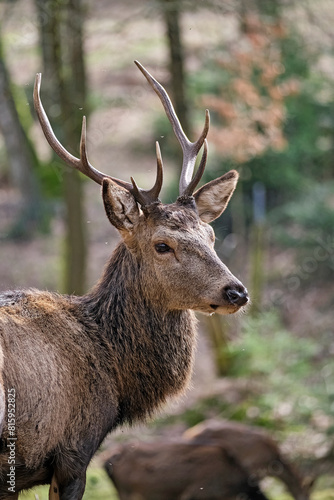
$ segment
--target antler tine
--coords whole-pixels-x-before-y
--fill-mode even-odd
[[[189,153],[189,155],[184,155],[183,163],[182,168],[180,179],[179,186],[180,195],[185,193],[187,190],[188,196],[191,196],[194,190],[201,178],[203,174],[206,163],[207,157],[207,149],[205,154],[203,151],[203,158],[205,158],[204,165],[200,164],[204,167],[202,172],[199,167],[193,180],[192,178],[193,172],[198,154],[203,144],[207,143],[206,139],[209,129],[210,123],[210,119],[209,110],[205,109],[205,121],[202,133],[197,141],[191,144],[192,148]],[[189,189],[190,185],[192,186],[192,190]],[[196,178],[197,182],[193,182]],[[198,172],[201,175],[197,175]]]
[[[149,192],[152,198],[158,199],[162,187],[163,181],[163,163],[161,153],[160,146],[158,141],[156,141],[156,145],[157,167],[157,173],[155,185],[153,187]]]
[[[88,160],[86,144],[87,143],[86,138],[86,118],[84,115],[82,123],[82,129],[80,143],[80,171],[84,174],[98,183],[101,184],[103,179],[106,175],[101,173],[92,166]]]
[[[157,171],[156,180],[154,186],[149,190],[139,189],[134,179],[131,176],[132,188],[131,192],[136,199],[143,207],[160,200],[158,198],[160,193],[163,181],[163,165],[159,143],[156,141],[157,166]]]
[[[37,73],[35,81],[33,99],[34,97],[34,106],[41,125],[41,127],[48,142],[51,147],[60,158],[68,165],[78,170],[97,183],[101,185],[104,177],[106,177],[128,190],[132,190],[132,186],[131,184],[103,173],[93,167],[88,160],[86,144],[86,118],[83,117],[80,145],[80,158],[75,157],[64,148],[55,135],[41,101],[40,92],[42,73]]]
[[[86,118],[84,115],[82,123],[82,129],[80,143],[80,161],[79,159],[80,165],[79,171],[96,182],[101,185],[104,178],[108,178],[120,186],[130,191],[132,190],[132,185],[127,182],[103,173],[96,169],[91,164],[88,159],[87,150],[86,143],[87,145],[86,134]]]
[[[79,168],[79,160],[68,152],[61,144],[55,136],[45,111],[41,102],[40,95],[40,91],[42,74],[37,72],[35,80],[33,97],[34,101],[34,106],[41,125],[42,129],[47,140],[50,145],[57,155],[67,163],[71,166],[77,169]]]
[[[89,164],[86,152],[86,132],[85,117],[83,121],[81,139],[81,145],[80,149],[83,154],[85,166],[83,166],[83,162],[67,151],[58,140],[55,135],[52,128],[41,101],[40,96],[41,79],[42,75],[39,72],[36,76],[34,88],[34,106],[45,136],[49,144],[58,156],[70,166],[82,172],[100,185],[104,176],[102,173],[96,170]]]
[[[179,187],[180,191],[180,195],[184,195],[187,189],[188,196],[192,194],[188,188],[191,183],[195,164],[198,153],[201,148],[208,133],[209,127],[209,113],[206,109],[206,114],[204,127],[202,133],[196,142],[190,142],[183,130],[170,99],[165,89],[137,60],[135,63],[140,70],[144,75],[149,83],[157,94],[161,101],[165,110],[167,116],[173,128],[175,134],[180,144],[183,151],[183,161]],[[194,190],[196,186],[192,184],[192,189]]]
[[[207,139],[204,139],[204,149],[200,164],[197,170],[195,175],[189,184],[185,189],[182,196],[192,196],[193,193],[195,189],[203,175],[205,168],[207,160],[208,152],[208,144]]]

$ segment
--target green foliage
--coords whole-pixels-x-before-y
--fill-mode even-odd
[[[92,468],[88,470],[86,486],[84,497],[83,496],[84,500],[113,500],[118,498],[112,485],[111,481],[104,470],[96,468]]]
[[[118,498],[111,481],[103,469],[95,467],[90,467],[87,472],[87,477],[85,493],[83,499],[86,500],[117,500]],[[28,491],[21,494],[20,500],[35,500],[35,494],[38,495],[39,500],[47,500],[49,488],[48,486],[41,486]]]
[[[32,125],[32,117],[31,110],[29,104],[29,96],[33,94],[33,90],[32,86],[25,88],[14,84],[10,81],[10,88],[15,104],[16,109],[19,117],[20,122],[25,130],[25,131],[29,130]]]
[[[286,147],[279,149],[269,148],[241,163],[236,159],[224,157],[224,161],[218,154],[210,151],[209,160],[203,181],[206,182],[220,175],[231,168],[236,168],[240,171],[243,184],[246,220],[251,223],[250,208],[253,184],[260,181],[266,187],[268,209],[279,207],[297,196],[307,188],[309,184],[333,178],[332,159],[332,147],[334,131],[333,111],[329,93],[324,92],[327,84],[324,80],[313,76],[311,69],[316,57],[308,53],[296,34],[290,33],[272,40],[272,44],[275,49],[279,49],[283,70],[277,78],[277,84],[296,82],[296,91],[284,96],[285,117],[283,124],[283,134],[286,139]],[[191,120],[196,130],[201,128],[204,113],[197,110],[204,107],[201,101],[203,95],[217,96],[227,102],[232,102],[232,81],[240,75],[232,72],[229,65],[221,62],[225,58],[234,56],[226,51],[226,47],[217,45],[198,72],[189,74],[187,84],[189,101],[193,103]],[[169,154],[178,165],[180,157],[179,147],[173,137],[168,121],[162,114],[156,123],[157,135],[163,137],[164,156]],[[271,103],[267,88],[262,85],[260,76],[264,73],[254,64],[251,82]],[[229,126],[217,112],[210,109],[212,125],[223,129]],[[177,190],[176,180],[166,198],[173,199]],[[327,98],[319,97],[326,94]],[[244,105],[239,102],[238,106]]]
[[[57,159],[53,159],[46,163],[39,163],[37,166],[36,171],[39,181],[43,195],[47,198],[56,199],[62,197],[63,185],[62,179],[63,179],[64,164]]]
[[[221,67],[217,64],[216,57],[220,53],[219,48],[216,49],[206,61],[204,65],[198,73],[192,73],[188,79],[189,95],[194,103],[197,99],[204,94],[211,94],[218,95],[221,93],[221,89],[227,86],[231,80],[231,76],[227,71],[223,71]],[[215,119],[215,115],[213,115],[213,119]]]
[[[275,312],[272,311],[253,317],[248,317],[243,326],[243,331],[237,342],[231,344],[232,351],[237,350],[239,359],[234,368],[234,372],[240,376],[244,376],[251,372],[255,376],[260,376],[273,377],[273,382],[281,388],[281,378],[292,372],[297,378],[302,377],[308,372],[310,360],[317,350],[317,346],[308,339],[300,339],[293,336],[282,328]],[[289,385],[284,384],[286,388]]]
[[[259,181],[263,183],[267,190],[268,209],[281,205],[296,196],[312,182],[328,177],[331,151],[320,146],[328,134],[328,128],[326,124],[329,118],[329,111],[328,107],[316,101],[315,97],[320,90],[315,84],[312,88],[302,89],[300,94],[289,97],[286,101],[287,114],[284,127],[284,134],[288,141],[285,149],[281,151],[268,150],[262,155],[251,159],[243,165],[243,170],[248,173],[243,178],[246,196],[251,197],[251,190],[254,183]]]
[[[324,92],[327,84],[324,79],[316,78],[311,74],[311,68],[316,56],[308,54],[297,35],[293,33],[276,39],[271,43],[280,49],[283,71],[277,78],[278,84],[295,80],[298,90],[284,97],[284,103],[286,114],[283,125],[283,132],[286,139],[285,149],[277,150],[271,148],[240,163],[232,158],[224,160],[224,169],[237,168],[241,171],[241,180],[243,181],[247,214],[251,211],[247,208],[251,199],[252,186],[259,181],[266,187],[267,193],[268,209],[279,206],[295,197],[312,182],[333,178],[332,159],[332,146],[334,130],[333,112],[329,94]],[[224,47],[217,47],[212,57],[207,60],[199,72],[191,75],[189,86],[193,101],[198,101],[198,96],[212,94],[231,103],[231,83],[239,74],[232,73],[228,65],[220,63],[220,58],[228,55]],[[210,158],[205,180],[209,180],[216,175],[215,170],[221,170],[221,158]],[[257,73],[259,69],[254,65],[251,82],[264,96],[268,89],[262,86],[261,79]],[[211,113],[212,124],[223,128],[227,126],[217,112]],[[318,97],[327,94],[327,99]],[[243,106],[239,101],[238,106]]]
[[[275,419],[282,420],[287,424],[294,425],[309,424],[315,411],[320,411],[330,415],[333,402],[333,396],[324,380],[324,374],[331,373],[334,367],[332,362],[322,355],[321,340],[299,337],[285,330],[281,325],[275,312],[271,311],[252,318],[248,317],[244,324],[242,333],[239,339],[230,346],[231,351],[238,353],[234,367],[234,374],[239,376],[251,373],[253,378],[264,382],[266,387],[255,403],[259,407],[260,413],[267,412]]]
[[[251,388],[247,391],[240,389],[240,395],[233,404],[226,399],[224,393],[203,398],[181,415],[168,417],[159,421],[160,426],[181,421],[190,427],[208,418],[219,417],[264,427],[276,431],[288,432],[301,430],[310,425],[315,414],[319,413],[330,416],[334,405],[334,385],[330,382],[334,372],[334,364],[328,355],[323,357],[322,345],[326,344],[326,340],[299,337],[283,328],[275,311],[270,311],[253,317],[247,317],[243,325],[240,337],[230,342],[228,348],[229,357],[233,361],[229,375],[235,377],[236,391],[241,380],[252,380]],[[330,427],[326,432],[330,435]]]
[[[289,232],[287,243],[295,246],[298,244],[304,246],[311,246],[312,242],[325,235],[331,233],[334,225],[334,181],[325,183],[314,183],[305,190],[295,201],[285,204],[285,206],[273,212],[271,219],[274,226],[280,225],[280,231],[283,231],[283,222],[286,227],[286,232],[288,232],[289,225],[294,224],[294,230]]]
[[[309,77],[310,73],[310,66],[314,61],[315,57],[305,50],[305,47],[302,40],[296,33],[291,32],[285,37],[281,38],[280,45],[284,67],[284,71],[282,78],[286,79],[297,75],[301,78],[305,79]]]
[[[324,489],[326,490],[318,491],[311,497],[315,500],[334,500],[334,489]]]
[[[27,138],[27,143],[34,166],[34,172],[36,176],[43,196],[47,198],[57,198],[61,197],[62,191],[62,177],[61,172],[65,165],[58,159],[54,158],[46,163],[40,162],[38,158],[34,147],[29,136],[33,123],[32,119],[31,108],[33,106],[32,99],[33,89],[31,85],[23,89],[23,88],[16,85],[11,85],[11,89],[20,121],[22,127]]]
[[[31,110],[33,89],[30,85],[24,89],[16,85],[11,85],[11,89],[20,121],[25,133],[31,156],[34,162],[34,170],[43,195],[48,198],[60,197],[61,193],[61,177],[59,174],[61,168],[63,168],[63,163],[58,160],[54,160],[50,161],[45,164],[39,161],[34,147],[29,136],[33,124]]]
[[[311,284],[312,286],[319,281],[325,282],[332,281],[334,274],[334,241],[332,237],[332,229],[334,225],[334,209],[333,205],[334,181],[311,185],[294,201],[286,204],[272,213],[271,220],[273,240],[278,245],[295,249],[295,267],[299,269],[305,285]]]

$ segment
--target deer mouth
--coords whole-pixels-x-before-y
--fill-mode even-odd
[[[232,314],[243,308],[248,302],[248,298],[247,300],[243,301],[244,303],[240,304],[228,302],[226,303],[217,304],[213,303],[209,304],[208,305],[209,310],[204,311],[209,314],[214,314],[214,313],[226,315]]]
[[[216,314],[223,315],[227,315],[235,313],[241,308],[241,306],[230,304],[226,304],[222,303],[222,304],[207,303],[205,306],[203,303],[203,305],[195,307],[193,305],[192,309],[202,313],[206,315],[212,315],[216,313]]]
[[[248,291],[244,286],[239,283],[232,286],[226,286],[223,290],[222,297],[222,301],[218,303],[209,303],[210,311],[212,313],[216,312],[222,314],[230,314],[235,312],[246,305],[249,301]]]
[[[231,304],[227,304],[221,305],[223,304],[218,305],[214,304],[210,304],[210,311],[207,312],[210,314],[214,314],[214,313],[226,315],[224,314],[232,314],[236,312],[240,309],[241,306],[239,306]]]

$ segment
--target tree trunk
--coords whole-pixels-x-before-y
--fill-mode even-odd
[[[41,53],[43,66],[43,97],[44,107],[49,110],[54,106],[56,110],[59,106],[60,96],[59,88],[56,80],[59,78],[59,58],[61,58],[61,37],[60,33],[61,15],[61,5],[63,1],[52,0],[47,2],[44,0],[35,0],[38,19],[40,45],[42,49]],[[59,121],[59,112],[58,114],[58,120],[55,120],[55,129],[57,135],[58,133],[58,128],[61,128]],[[57,118],[57,112],[53,113]]]
[[[9,74],[6,66],[0,36],[0,129],[3,136],[10,166],[9,171],[9,176],[12,180],[13,185],[20,190],[22,197],[22,205],[21,212],[18,219],[11,230],[11,235],[17,237],[27,237],[37,228],[43,215],[40,204],[40,195],[36,178],[33,171],[33,168],[36,158],[32,151],[32,147],[26,134],[20,122],[19,117],[12,94]]]
[[[72,170],[66,170],[64,181],[64,197],[67,210],[66,264],[65,275],[65,287],[67,292],[81,294],[85,293],[86,278],[87,246],[86,229],[84,213],[83,184],[79,172]],[[86,79],[84,63],[82,27],[83,23],[83,14],[81,0],[68,0],[66,12],[66,35],[68,55],[68,68],[67,89],[70,100],[71,106],[66,105],[63,109],[65,123],[69,124],[67,132],[67,142],[72,145],[77,144],[81,133],[82,114],[75,112],[75,121],[69,122],[68,118],[73,112],[73,104],[76,111],[85,107],[86,95]]]
[[[175,0],[161,0],[166,28],[166,32],[168,41],[170,62],[171,86],[175,110],[185,132],[189,136],[191,133],[189,118],[188,107],[185,90],[184,52],[180,27],[180,13],[179,2]]]
[[[260,182],[258,182],[253,185],[253,225],[251,229],[250,250],[251,275],[250,277],[252,302],[251,307],[251,313],[256,314],[261,311],[263,290],[265,281],[265,265],[264,258],[266,254],[266,225],[265,221],[266,217],[266,191],[264,185]]]
[[[214,315],[209,317],[205,317],[205,321],[206,333],[210,340],[216,370],[219,377],[228,376],[232,362],[228,347],[228,339],[231,326],[223,316],[219,315]]]
[[[60,114],[54,118],[56,135],[68,150],[77,155],[79,153],[71,151],[74,146],[78,148],[81,127],[82,113],[78,110],[85,107],[86,89],[86,81],[82,46],[83,42],[82,32],[83,16],[81,5],[81,0],[51,0],[45,4],[43,0],[35,0],[39,18],[44,68],[47,81],[46,88],[49,92],[49,103],[60,107]],[[78,172],[65,167],[63,180],[64,186],[63,192],[66,211],[65,262],[65,272],[63,289],[65,293],[75,293],[79,295],[85,292],[86,276],[87,246],[84,219],[82,180]]]

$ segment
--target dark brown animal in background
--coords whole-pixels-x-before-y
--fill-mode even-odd
[[[136,63],[160,98],[184,152],[179,196],[175,203],[163,205],[158,198],[162,183],[162,159],[157,145],[157,179],[151,190],[139,189],[133,179],[131,184],[99,172],[88,161],[86,150],[86,132],[84,119],[80,147],[80,159],[73,156],[61,145],[55,136],[40,100],[41,75],[36,75],[34,104],[46,138],[53,149],[67,164],[79,170],[102,186],[102,195],[106,213],[110,221],[120,232],[122,239],[109,260],[102,277],[93,290],[83,297],[67,296],[30,289],[22,291],[5,292],[0,295],[1,381],[0,401],[1,405],[0,499],[15,498],[22,489],[53,481],[59,486],[60,500],[79,500],[83,497],[87,465],[107,434],[118,425],[143,419],[150,415],[170,397],[182,393],[189,383],[193,361],[196,331],[194,310],[209,313],[234,313],[248,302],[247,290],[219,259],[214,250],[214,232],[208,224],[223,212],[236,186],[238,174],[232,171],[194,191],[203,173],[207,155],[206,137],[209,126],[209,116],[207,111],[204,129],[197,142],[191,144],[182,130],[166,91],[140,64]],[[15,493],[9,492],[7,482],[10,432],[6,418],[6,400],[10,390],[14,390],[16,405],[16,446]],[[192,180],[195,158],[204,143],[204,151],[198,170]]]
[[[208,420],[186,431],[182,437],[193,444],[210,443],[223,446],[227,450],[240,462],[250,477],[258,481],[268,476],[273,476],[283,481],[295,500],[309,500],[310,487],[312,483],[308,484],[301,476],[296,467],[287,461],[280,451],[277,444],[266,432],[259,428],[245,425],[239,423],[222,420]]]
[[[199,444],[162,442],[146,443],[141,443],[120,445],[114,448],[112,454],[105,462],[104,466],[118,493],[120,500],[268,500],[259,487],[255,480],[250,478],[248,473],[235,458],[225,447],[208,443]]]

